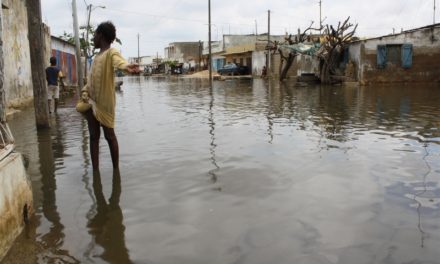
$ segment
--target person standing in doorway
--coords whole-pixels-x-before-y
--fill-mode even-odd
[[[54,100],[54,112],[57,112],[58,103],[59,99],[59,91],[58,80],[62,75],[63,77],[62,71],[55,65],[57,65],[57,61],[56,57],[51,57],[50,60],[50,66],[46,68],[46,77],[48,89],[48,103],[49,113],[53,113],[51,111],[51,105],[52,97]]]
[[[117,138],[114,131],[115,119],[115,106],[116,102],[114,78],[116,68],[131,73],[139,73],[139,66],[135,64],[128,64],[117,49],[111,47],[111,45],[116,38],[116,29],[112,22],[108,21],[98,25],[94,34],[93,41],[95,48],[100,50],[94,58],[87,85],[82,90],[88,92],[91,108],[84,113],[87,120],[90,138],[90,149],[93,171],[99,170],[99,143],[101,128],[103,128],[104,136],[108,143],[110,151],[113,166],[114,170],[119,168],[119,150]]]

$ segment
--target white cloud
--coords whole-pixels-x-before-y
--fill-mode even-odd
[[[163,54],[163,49],[168,43],[176,41],[195,41],[208,39],[208,0],[111,0],[103,1],[77,0],[79,24],[86,24],[86,4],[105,5],[106,9],[96,8],[92,13],[91,22],[95,25],[102,21],[111,20],[117,27],[117,33],[123,44],[120,48],[125,56],[137,56],[137,34],[140,33],[140,47],[141,55],[148,55]],[[211,0],[212,24],[212,39],[221,38],[221,34],[251,34],[255,32],[255,23],[258,27],[258,33],[267,32],[267,10],[271,9],[271,34],[283,34],[286,30],[295,34],[298,27],[305,29],[313,19],[315,26],[319,25],[319,0],[256,0],[252,1],[236,0]],[[358,23],[358,36],[377,36],[391,33],[393,28],[397,31],[424,26],[433,23],[433,1],[423,0],[355,0],[351,1],[333,0],[322,0],[322,17],[325,18],[324,24],[328,23],[335,25],[350,15],[352,23]],[[71,0],[42,0],[43,20],[50,26],[52,34],[56,36],[61,35],[64,31],[72,32]],[[440,20],[440,6],[435,16]]]

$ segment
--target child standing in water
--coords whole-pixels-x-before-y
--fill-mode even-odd
[[[87,120],[90,138],[90,150],[93,170],[99,170],[99,150],[100,128],[102,127],[104,132],[104,136],[108,143],[114,169],[119,169],[119,150],[117,138],[114,131],[115,117],[115,105],[116,101],[114,79],[114,68],[126,71],[130,73],[138,73],[139,69],[138,65],[128,63],[121,55],[117,49],[110,47],[116,37],[116,30],[111,21],[100,23],[94,34],[93,41],[95,48],[99,49],[99,53],[95,56],[87,84],[82,90],[88,92],[89,102],[92,107],[84,113]]]

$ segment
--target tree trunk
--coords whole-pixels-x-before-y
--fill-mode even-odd
[[[289,53],[288,57],[286,61],[285,67],[283,68],[281,73],[280,76],[280,81],[282,81],[287,78],[287,74],[290,68],[291,67],[296,56],[296,54]]]
[[[30,50],[32,79],[33,87],[34,103],[36,122],[37,128],[46,128],[50,127],[49,120],[48,106],[44,64],[44,41],[42,27],[43,26],[41,16],[41,5],[40,0],[26,0],[28,19],[28,34]]]

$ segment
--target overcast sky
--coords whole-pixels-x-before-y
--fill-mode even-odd
[[[117,36],[122,40],[122,46],[114,44],[116,48],[120,49],[125,57],[137,56],[138,50],[138,33],[140,37],[140,56],[155,55],[163,56],[163,51],[168,43],[183,41],[206,41],[208,37],[208,0],[76,0],[77,4],[79,25],[85,25],[87,20],[86,3],[94,6],[91,17],[91,24],[95,26],[103,21],[110,20],[114,23],[117,29]],[[298,28],[305,29],[313,20],[315,25],[319,25],[319,0],[211,0],[212,40],[220,40],[223,34],[253,34],[257,30],[258,35],[267,31],[267,11],[271,9],[271,34],[284,34],[286,31],[296,33]],[[358,24],[357,35],[361,37],[373,37],[392,33],[394,28],[396,32],[432,24],[434,0],[322,0],[322,14],[323,24],[337,25],[338,21],[342,21],[351,16],[350,22]],[[41,0],[43,20],[51,29],[51,34],[55,36],[73,32],[72,5],[72,0]],[[440,22],[440,0],[437,0],[436,23]],[[104,9],[97,6],[106,6]]]

